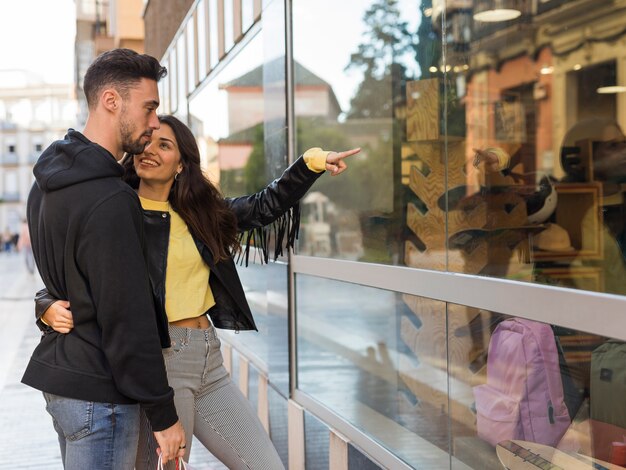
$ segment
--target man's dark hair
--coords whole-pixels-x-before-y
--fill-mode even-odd
[[[114,87],[123,98],[127,98],[129,89],[143,78],[150,79],[157,82],[167,75],[167,69],[161,65],[154,57],[144,54],[140,54],[132,50],[120,48],[105,52],[98,56],[89,67],[84,78],[83,88],[87,99],[88,106],[91,110],[98,102],[99,93],[106,87]]]

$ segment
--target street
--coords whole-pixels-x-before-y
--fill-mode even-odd
[[[34,293],[43,286],[40,276],[28,274],[22,255],[2,252],[0,256],[0,432],[0,469],[31,469],[62,470],[61,458],[55,431],[50,417],[45,410],[44,401],[40,392],[20,383],[22,375],[32,352],[39,340],[39,332],[34,322]],[[194,439],[192,454],[189,463],[197,470],[222,470],[227,468],[220,463]]]

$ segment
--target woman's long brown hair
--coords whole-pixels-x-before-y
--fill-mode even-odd
[[[174,133],[181,156],[182,170],[171,188],[168,200],[173,209],[178,213],[187,225],[191,233],[206,245],[213,255],[215,262],[226,260],[240,248],[237,231],[237,222],[234,214],[228,206],[219,190],[206,178],[201,169],[199,151],[195,138],[189,128],[174,116],[162,114],[159,118],[160,123],[169,126]],[[125,158],[123,164],[125,172],[123,178],[130,186],[136,189],[139,185],[139,178],[135,171],[132,158]]]

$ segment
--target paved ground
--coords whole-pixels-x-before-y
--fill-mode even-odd
[[[39,333],[33,321],[33,294],[42,285],[40,277],[28,273],[20,256],[16,254],[0,253],[0,457],[0,469],[29,469],[62,470],[59,448],[51,421],[44,408],[43,398],[39,392],[20,383],[21,377],[32,351],[39,340]],[[194,470],[222,470],[227,469],[195,441],[190,464],[194,465]]]

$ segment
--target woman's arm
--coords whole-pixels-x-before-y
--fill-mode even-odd
[[[52,329],[60,333],[67,334],[74,327],[72,314],[70,310],[70,303],[65,300],[58,300],[53,296],[44,288],[36,293],[35,300],[35,313],[38,327],[44,332],[48,332]]]
[[[359,152],[360,148],[353,149],[343,152],[327,152],[317,147],[308,151],[285,170],[282,176],[271,183],[263,190],[253,195],[227,199],[226,200],[236,217],[239,231],[243,232],[240,240],[244,251],[238,256],[238,261],[248,264],[251,245],[261,251],[263,261],[267,262],[270,254],[270,238],[274,245],[274,259],[283,254],[283,244],[285,237],[287,249],[293,247],[298,235],[300,216],[298,203],[317,179],[325,170],[330,171],[333,177],[348,169],[344,159]],[[274,236],[269,235],[273,232]]]
[[[308,151],[285,170],[281,177],[273,181],[264,189],[252,195],[226,199],[237,219],[239,231],[245,231],[264,226],[272,223],[284,214],[300,200],[325,170],[330,171],[332,176],[339,175],[348,168],[344,159],[359,152],[360,148],[349,150],[344,152],[324,151],[318,148],[313,148]],[[320,165],[320,155],[322,160]]]

